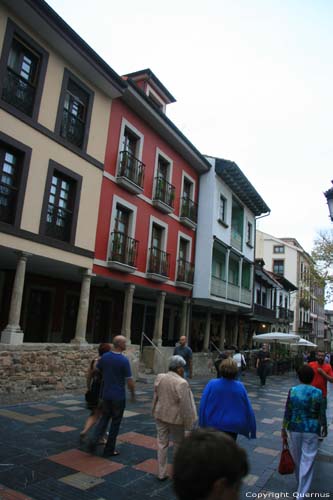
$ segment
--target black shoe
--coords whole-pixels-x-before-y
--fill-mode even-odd
[[[167,475],[163,477],[157,477],[158,481],[164,481],[169,479],[169,476]]]

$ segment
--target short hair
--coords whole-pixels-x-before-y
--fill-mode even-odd
[[[223,378],[231,379],[235,379],[238,372],[238,368],[237,363],[236,361],[229,357],[228,358],[222,361],[219,369],[220,373]]]
[[[170,357],[169,362],[169,371],[176,371],[178,368],[183,367],[186,365],[186,362],[182,356],[178,355],[173,355],[175,356]]]
[[[224,479],[230,487],[240,482],[243,477],[247,475],[249,467],[245,450],[239,447],[231,437],[222,432],[212,429],[198,429],[194,431],[182,441],[176,453],[173,466],[173,486],[177,495],[180,500],[194,500],[205,499],[210,495],[215,482],[220,479]]]
[[[297,373],[300,381],[301,382],[306,384],[310,384],[312,381],[315,375],[314,370],[310,366],[306,364],[307,365],[302,365],[299,369]]]
[[[101,343],[98,348],[98,352],[101,357],[104,353],[111,351],[111,347],[109,343]]]

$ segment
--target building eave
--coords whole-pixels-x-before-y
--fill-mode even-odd
[[[256,190],[235,162],[217,158],[215,160],[215,172],[230,188],[233,192],[253,213],[256,216],[270,213],[270,209]]]
[[[211,165],[207,160],[184,135],[168,117],[160,110],[152,104],[144,92],[136,86],[135,82],[127,79],[128,87],[124,93],[123,97],[123,101],[143,119],[150,125],[152,129],[171,145],[200,175],[210,171]]]

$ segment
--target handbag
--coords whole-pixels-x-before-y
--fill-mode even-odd
[[[283,439],[283,447],[281,453],[278,469],[278,472],[282,475],[291,474],[294,472],[295,466],[293,459],[290,452],[287,439]]]

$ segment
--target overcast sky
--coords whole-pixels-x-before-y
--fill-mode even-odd
[[[168,106],[167,114],[189,139],[202,153],[235,161],[271,209],[271,216],[258,221],[258,228],[277,237],[295,237],[307,252],[311,252],[313,241],[319,231],[332,228],[323,191],[330,188],[333,177],[332,103],[333,5],[332,0],[204,0],[170,0],[166,1],[146,0],[93,0],[48,0],[48,2],[67,23],[120,75],[149,67],[178,101]]]

